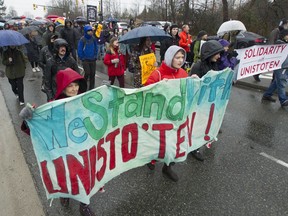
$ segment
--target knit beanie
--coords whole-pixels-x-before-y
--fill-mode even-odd
[[[199,31],[199,32],[197,36],[197,38],[201,38],[205,35],[207,35],[207,32],[203,30]]]

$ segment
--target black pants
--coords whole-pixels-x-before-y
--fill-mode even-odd
[[[11,86],[12,90],[14,93],[15,94],[19,96],[19,101],[24,103],[24,89],[23,78],[25,77],[21,77],[21,78],[12,79],[8,79],[9,82]]]
[[[38,62],[30,62],[32,68],[38,67]]]
[[[120,76],[109,76],[109,80],[111,81],[111,85],[113,85],[116,77],[117,77],[119,83],[119,87],[124,88],[124,74]]]
[[[96,66],[96,60],[94,61],[85,61],[85,59],[82,63],[85,74],[84,77],[87,82],[88,90],[94,89],[95,87],[95,82]],[[89,79],[89,83],[88,81]]]

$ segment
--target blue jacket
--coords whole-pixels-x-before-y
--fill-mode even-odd
[[[78,48],[77,50],[79,59],[83,61],[88,60],[93,60],[93,61],[97,59],[97,54],[98,50],[97,45],[97,41],[94,37],[87,34],[88,31],[93,29],[92,28],[91,26],[85,26],[84,29],[84,36],[82,36],[78,43]]]

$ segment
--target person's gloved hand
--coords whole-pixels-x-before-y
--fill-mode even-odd
[[[19,115],[23,120],[27,120],[32,118],[33,117],[33,113],[34,109],[33,106],[28,103],[27,103],[25,107],[20,111]]]
[[[119,59],[117,58],[112,60],[111,59],[111,63],[115,64],[119,63]]]

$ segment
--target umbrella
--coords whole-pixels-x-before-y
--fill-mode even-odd
[[[57,17],[59,18],[55,19],[55,23],[54,21],[55,25],[59,25],[60,24],[64,25],[65,21],[65,18],[63,17]]]
[[[37,26],[28,26],[26,27],[22,28],[24,29],[19,30],[20,33],[24,35],[29,34],[33,31],[40,31],[39,27]]]
[[[36,20],[32,21],[29,25],[32,26],[37,26],[45,24],[46,23],[44,23],[41,21]]]
[[[80,23],[87,24],[88,22],[86,18],[84,17],[79,16],[77,17],[76,17],[75,21],[80,24]]]
[[[25,44],[30,42],[20,33],[16,31],[10,30],[1,30],[0,33],[0,46],[19,46]]]
[[[226,32],[239,30],[243,30],[246,31],[246,27],[245,26],[241,21],[235,20],[231,20],[227,21],[223,23],[222,23],[217,32],[217,35],[220,35],[225,33]]]
[[[154,26],[145,26],[141,27],[135,28],[134,29],[128,32],[123,36],[121,38],[119,41],[120,43],[131,44],[139,43],[140,39],[140,38],[145,37],[151,37],[149,38],[153,41],[160,41],[163,39],[165,39],[171,37],[169,34],[167,34],[162,30]]]

